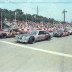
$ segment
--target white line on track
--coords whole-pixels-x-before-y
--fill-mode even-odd
[[[0,41],[1,42],[7,44],[16,46],[29,49],[42,52],[45,53],[56,55],[65,57],[72,58],[72,55],[68,54],[66,54],[58,52],[47,50],[37,48],[24,45],[17,44],[5,41]]]

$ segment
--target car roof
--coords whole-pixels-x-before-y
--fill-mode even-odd
[[[47,31],[45,30],[33,30],[36,31]]]

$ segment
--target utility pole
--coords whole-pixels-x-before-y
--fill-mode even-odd
[[[26,14],[26,26],[27,24],[27,12]]]
[[[65,16],[67,11],[64,9],[62,13],[64,14],[64,22],[65,24],[65,19],[66,17]]]
[[[2,28],[2,23],[3,25],[2,20],[2,9],[1,12],[1,30]]]
[[[37,7],[37,17],[38,15],[38,5]]]
[[[16,22],[16,11],[15,13],[15,24]]]

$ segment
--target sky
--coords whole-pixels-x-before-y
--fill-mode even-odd
[[[65,9],[67,11],[66,16],[66,20],[67,22],[71,22],[72,20],[72,0],[0,0],[0,8],[5,9],[11,10],[20,9],[25,13],[32,14],[37,14],[37,5],[38,7],[38,15],[39,15],[49,18],[54,18],[56,20],[63,21],[63,15],[62,11]]]

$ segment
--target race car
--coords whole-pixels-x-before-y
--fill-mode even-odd
[[[69,36],[71,34],[68,32],[63,32],[63,33],[61,37]]]
[[[62,37],[69,36],[71,34],[67,31],[64,31],[64,29],[59,29],[58,31],[57,29],[54,33],[54,37]]]
[[[0,38],[5,38],[6,37],[6,33],[0,32]]]
[[[23,42],[32,44],[37,41],[47,40],[51,39],[51,37],[49,33],[47,31],[43,30],[34,30],[26,34],[20,34],[15,36],[17,37],[15,37],[17,42]]]
[[[6,34],[4,30],[2,30],[4,29],[0,30],[0,38],[5,38],[6,36]]]
[[[6,29],[4,29],[0,31],[0,38],[5,38],[14,37],[15,36],[15,32],[13,31],[9,31]]]
[[[69,32],[71,36],[72,34],[72,28],[68,27],[66,27],[65,30],[65,32]]]

